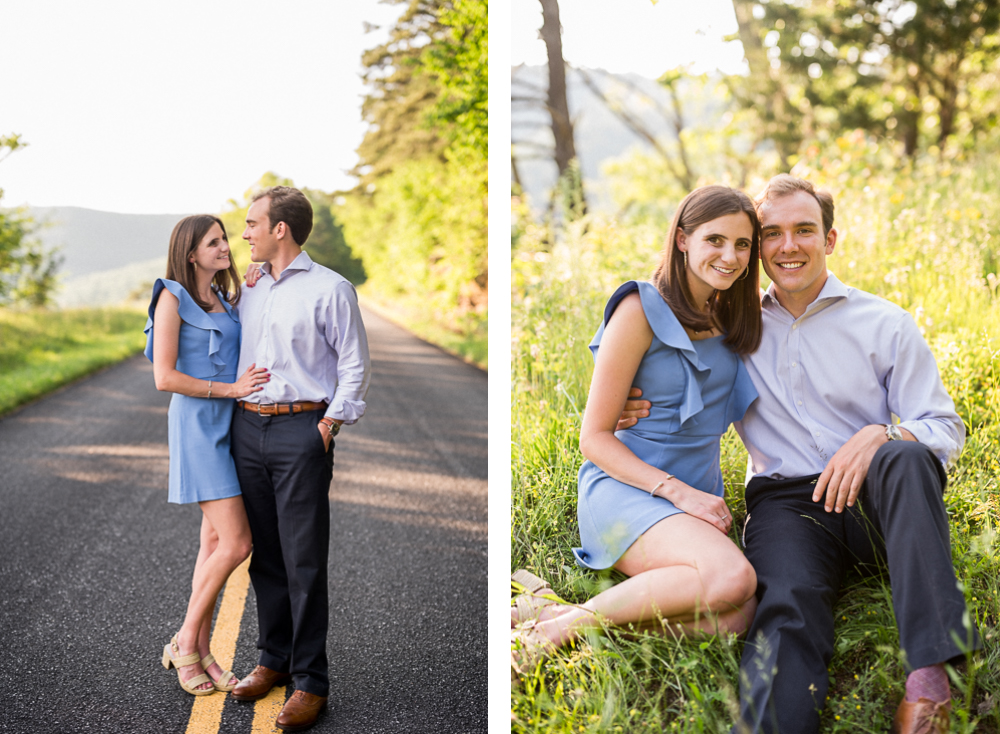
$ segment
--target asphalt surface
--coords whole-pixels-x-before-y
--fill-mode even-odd
[[[0,420],[0,732],[103,732],[186,732],[194,698],[179,688],[175,673],[160,666],[160,653],[183,619],[197,547],[200,509],[167,504],[167,395],[154,390],[151,365],[141,355],[51,395]],[[331,494],[330,627],[328,646],[331,671],[330,705],[311,732],[485,732],[487,726],[486,601],[487,555],[487,376],[370,313],[364,312],[374,366],[366,417],[337,437]],[[247,674],[256,662],[256,606],[252,587],[248,593],[232,668],[238,676]],[[225,698],[219,732],[251,732],[255,706]]]

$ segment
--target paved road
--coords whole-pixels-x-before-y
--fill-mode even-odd
[[[0,421],[0,732],[269,732],[277,702],[238,703],[219,693],[197,699],[183,692],[159,661],[161,649],[182,621],[196,552],[200,512],[196,506],[167,505],[166,395],[154,391],[151,366],[140,356],[65,389]],[[331,495],[330,629],[331,699],[314,732],[478,732],[486,730],[487,376],[366,311],[373,366],[367,416],[338,437]],[[252,587],[243,602],[235,574],[221,606],[229,608],[236,675],[246,674],[255,664],[256,612]]]

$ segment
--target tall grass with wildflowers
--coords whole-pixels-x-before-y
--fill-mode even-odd
[[[945,501],[950,516],[953,559],[974,622],[982,634],[984,648],[953,681],[953,732],[1000,732],[1000,545],[997,538],[1000,479],[1000,172],[989,156],[946,163],[930,158],[901,168],[890,152],[858,135],[809,151],[794,171],[835,194],[839,242],[827,263],[844,283],[884,297],[911,312],[936,356],[942,377],[969,432],[962,456],[952,469]],[[583,460],[577,442],[593,364],[587,345],[599,323],[606,299],[624,280],[649,278],[662,249],[663,228],[596,215],[570,225],[554,246],[549,233],[528,220],[515,204],[515,241],[512,256],[512,568],[527,567],[553,583],[557,595],[579,603],[616,580],[613,572],[597,574],[576,567],[570,549],[579,542],[576,517],[576,474]],[[737,711],[737,681],[742,642],[723,638],[683,641],[606,631],[559,651],[512,688],[511,719],[513,732],[726,732]],[[836,639],[828,701],[820,724],[823,732],[880,732],[888,730],[905,681],[887,576],[850,578],[836,607]],[[732,429],[722,441],[722,468],[735,528],[742,527],[746,453]]]

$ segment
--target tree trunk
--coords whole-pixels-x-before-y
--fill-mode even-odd
[[[760,37],[757,20],[753,17],[753,7],[754,3],[747,0],[732,0],[738,26],[739,35],[752,78],[763,79],[770,77],[770,64],[766,56]]]
[[[558,0],[539,0],[543,10],[543,23],[540,34],[546,46],[549,82],[547,97],[547,105],[551,118],[555,147],[554,158],[561,178],[566,174],[572,160],[577,157],[574,141],[572,121],[569,114],[566,90],[566,68],[562,53]],[[580,188],[576,195],[585,209],[581,178]]]
[[[938,96],[939,110],[939,133],[938,142],[939,148],[943,152],[949,136],[953,133],[958,102],[959,89],[956,79],[959,70],[956,68],[942,80],[942,94]]]
[[[764,124],[767,136],[774,144],[784,170],[789,169],[789,158],[797,152],[801,136],[801,117],[789,100],[779,74],[772,68],[762,43],[759,24],[753,13],[754,0],[732,0],[738,24],[739,34],[750,73],[746,82],[750,101]]]

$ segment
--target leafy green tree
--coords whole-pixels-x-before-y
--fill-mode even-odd
[[[333,196],[315,190],[303,189],[313,206],[313,228],[305,247],[310,257],[315,261],[337,272],[357,286],[362,284],[368,279],[362,261],[354,253],[344,237],[343,229],[332,211]]]
[[[333,223],[343,223],[345,238],[364,265],[367,293],[459,333],[486,332],[488,273],[486,225],[487,205],[487,9],[485,0],[387,0],[407,7],[391,31],[389,41],[363,54],[364,76],[370,90],[363,104],[363,117],[370,126],[358,151],[358,187],[332,208]]]
[[[453,0],[452,7],[440,10],[439,22],[447,29],[441,40],[426,48],[422,57],[425,69],[436,75],[442,91],[428,117],[431,124],[448,128],[447,135],[454,148],[471,154],[475,161],[480,162],[487,160],[488,42],[488,8],[485,0]]]
[[[443,157],[448,141],[438,128],[426,125],[425,120],[438,103],[441,96],[440,84],[434,75],[420,73],[428,45],[444,38],[449,30],[439,21],[439,14],[446,5],[446,0],[385,0],[391,4],[403,4],[407,6],[393,28],[388,41],[365,52],[362,57],[363,70],[362,77],[370,90],[362,104],[362,117],[369,126],[358,150],[359,162],[353,172],[365,186],[404,162],[427,156]]]
[[[787,122],[798,126],[805,137],[857,128],[900,140],[907,155],[914,155],[923,141],[943,148],[956,133],[969,137],[996,124],[997,108],[991,100],[999,88],[994,70],[1000,57],[1000,5],[994,0],[861,0],[827,3],[804,3],[784,0],[761,3],[734,0],[734,6],[746,16],[748,7],[755,26],[748,41],[740,30],[749,63],[755,42],[768,64],[767,74],[778,80],[792,103],[792,113],[784,115]]]
[[[0,304],[19,303],[36,307],[46,306],[51,300],[51,296],[56,286],[56,276],[62,259],[53,251],[45,251],[40,243],[32,237],[34,226],[32,220],[21,211],[14,209],[0,210]],[[0,161],[18,149],[27,146],[19,134],[0,136]],[[0,189],[0,200],[4,191]]]
[[[335,208],[336,217],[343,222],[346,238],[361,256],[369,279],[366,288],[383,298],[425,313],[438,322],[460,331],[473,325],[485,327],[488,279],[488,255],[485,236],[487,215],[485,200],[468,194],[478,183],[478,173],[470,168],[453,166],[432,156],[403,164],[380,180],[373,195],[355,193],[347,196],[344,204]]]
[[[730,92],[740,104],[755,115],[764,137],[773,142],[783,170],[789,170],[792,157],[796,155],[804,137],[801,103],[802,95],[802,80],[782,71],[780,63],[775,64],[765,43],[770,40],[768,26],[762,19],[766,13],[763,4],[750,0],[732,0],[738,24],[738,36],[743,46],[745,59],[749,68],[749,76],[729,76]]]

